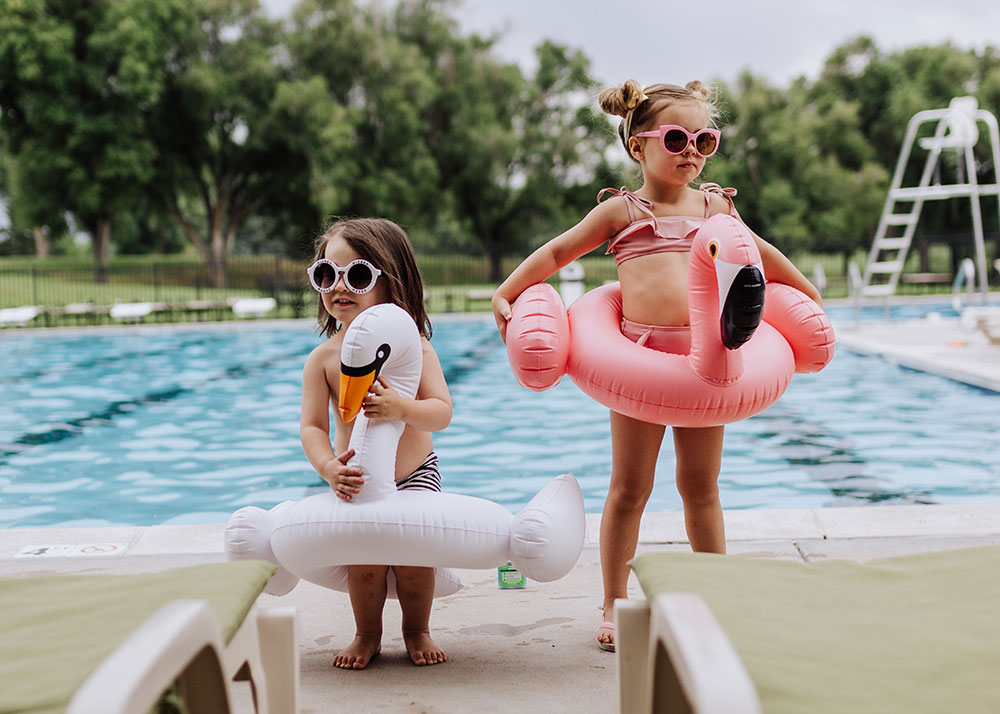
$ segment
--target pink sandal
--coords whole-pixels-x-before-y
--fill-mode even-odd
[[[615,626],[612,621],[603,620],[599,626],[599,636],[602,631],[608,631],[614,637]],[[598,638],[598,644],[601,649],[605,651],[614,652],[616,651],[614,641],[603,641]]]

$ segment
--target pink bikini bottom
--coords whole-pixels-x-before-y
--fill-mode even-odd
[[[621,323],[622,334],[637,344],[660,352],[684,355],[690,353],[691,339],[691,326],[664,326],[648,325],[631,321],[623,317]]]

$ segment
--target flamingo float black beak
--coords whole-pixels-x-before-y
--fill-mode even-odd
[[[749,340],[761,322],[763,312],[765,292],[765,282],[763,274],[757,266],[747,264],[736,273],[725,299],[720,318],[721,338],[724,346],[731,350],[736,349]]]

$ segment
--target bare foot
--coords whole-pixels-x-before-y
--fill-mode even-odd
[[[367,635],[358,633],[351,644],[339,652],[333,659],[334,667],[359,670],[365,668],[370,661],[380,653],[380,645],[381,635]]]
[[[403,631],[403,637],[404,643],[413,663],[418,666],[438,664],[447,661],[447,655],[433,641],[426,629],[419,631]]]

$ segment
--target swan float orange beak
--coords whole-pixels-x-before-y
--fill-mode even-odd
[[[361,411],[365,397],[378,377],[382,367],[390,355],[390,345],[385,343],[377,349],[374,360],[367,364],[357,367],[342,363],[341,370],[338,408],[344,423],[351,423]]]

